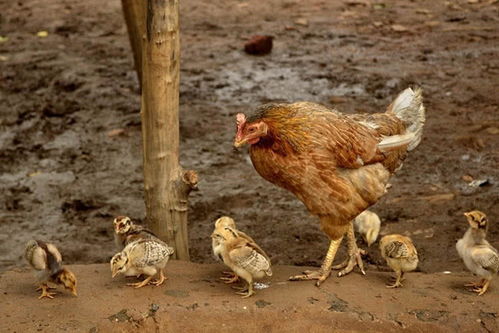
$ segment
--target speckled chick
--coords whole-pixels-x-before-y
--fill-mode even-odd
[[[237,274],[241,278],[247,282],[247,287],[237,294],[243,295],[244,298],[254,295],[253,284],[254,280],[262,279],[266,276],[272,276],[271,263],[264,254],[259,251],[259,247],[255,246],[256,244],[238,235],[237,231],[229,227],[226,227],[221,230],[215,231],[211,236],[216,239],[222,244],[221,254],[224,264]]]
[[[485,239],[487,234],[489,223],[487,216],[481,211],[476,210],[464,213],[470,226],[462,238],[457,242],[456,247],[458,254],[463,260],[466,267],[473,273],[482,279],[476,283],[473,282],[465,285],[472,288],[478,295],[482,295],[487,291],[492,279],[496,276],[499,270],[499,255],[497,250]]]
[[[118,249],[121,250],[129,243],[139,239],[157,239],[156,235],[145,227],[141,225],[134,223],[129,217],[125,216],[119,216],[114,219],[113,224],[115,233],[114,235],[115,243]]]
[[[174,253],[174,249],[162,241],[154,239],[141,239],[129,242],[123,250],[112,257],[110,264],[113,278],[120,273],[126,276],[138,276],[143,274],[147,277],[141,282],[126,284],[136,288],[140,288],[150,283],[159,286],[167,279],[164,273],[164,269],[170,257]],[[152,278],[159,273],[159,279],[151,282]]]
[[[270,258],[266,253],[250,236],[243,232],[237,229],[235,221],[230,217],[226,216],[222,216],[215,221],[214,229],[213,233],[216,233],[218,231],[223,231],[227,227],[231,228],[237,233],[238,237],[245,238],[250,244],[257,249],[258,253],[261,253],[270,263]],[[222,249],[222,245],[216,237],[212,237],[212,249],[214,257],[219,261],[223,261],[221,253]],[[238,281],[238,276],[232,272],[223,272],[223,276],[219,278],[224,281],[228,284]]]
[[[418,253],[411,239],[408,237],[397,234],[390,235],[387,235],[381,238],[380,243],[381,256],[387,261],[388,266],[396,272],[396,282],[392,285],[387,285],[388,288],[394,288],[401,287],[404,273],[412,271],[416,269],[418,264]]]
[[[38,299],[46,297],[52,299],[55,294],[48,291],[50,289],[55,289],[48,286],[48,282],[64,286],[67,289],[71,291],[73,295],[77,296],[77,280],[74,274],[66,268],[62,266],[62,257],[59,251],[55,245],[38,240],[31,240],[26,244],[25,253],[25,257],[29,264],[35,269],[35,273],[40,285],[37,290],[41,290],[42,292]]]

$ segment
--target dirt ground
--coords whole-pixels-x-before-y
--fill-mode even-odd
[[[167,271],[169,278],[163,286],[158,287],[148,286],[138,290],[125,286],[126,281],[124,277],[111,278],[108,265],[75,265],[70,267],[79,278],[78,298],[60,289],[53,300],[46,299],[38,300],[31,273],[26,270],[5,272],[0,278],[0,303],[2,307],[0,314],[0,332],[163,332],[167,333],[186,332],[241,332],[256,333],[263,332],[310,333],[329,332],[419,332],[471,332],[475,333],[499,331],[497,316],[499,301],[498,292],[479,297],[462,289],[462,285],[469,280],[468,274],[431,274],[415,273],[407,274],[405,288],[395,289],[383,288],[390,274],[381,272],[369,272],[368,278],[355,273],[344,279],[332,278],[318,289],[310,282],[287,282],[288,275],[296,274],[297,267],[276,266],[271,281],[262,281],[267,288],[256,290],[256,295],[247,299],[241,299],[230,286],[224,284],[218,278],[223,266],[215,264],[198,264],[176,261],[168,264]]]
[[[428,119],[423,140],[394,178],[389,193],[373,208],[382,218],[382,233],[400,232],[412,237],[421,255],[420,272],[465,271],[453,245],[468,227],[462,213],[475,208],[487,212],[492,222],[489,238],[499,248],[499,227],[495,223],[499,216],[499,112],[498,1],[318,1],[197,0],[181,2],[181,164],[200,173],[200,190],[191,196],[189,222],[192,261],[200,263],[212,263],[209,234],[214,220],[221,215],[230,215],[269,252],[274,264],[319,265],[329,243],[315,220],[292,195],[264,181],[255,173],[245,150],[235,151],[232,146],[236,112],[244,112],[268,101],[316,101],[346,112],[381,112],[399,92],[412,84],[423,86]],[[29,0],[0,2],[0,271],[23,265],[22,254],[25,241],[34,237],[51,240],[59,245],[68,264],[106,263],[114,252],[111,223],[115,215],[128,215],[140,222],[144,217],[139,97],[133,63],[119,1]],[[242,52],[244,41],[256,33],[274,35],[274,49],[269,56],[251,56]],[[374,271],[382,264],[376,245],[369,249],[367,270]],[[482,187],[469,185],[472,180],[485,181]],[[49,32],[46,37],[36,36],[39,31]]]

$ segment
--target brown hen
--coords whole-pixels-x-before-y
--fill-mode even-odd
[[[384,193],[390,176],[402,165],[407,153],[419,144],[425,119],[421,90],[408,88],[401,93],[384,113],[347,115],[318,104],[307,102],[301,102],[289,104],[267,104],[260,107],[248,117],[241,113],[237,115],[237,130],[234,146],[239,147],[245,144],[251,144],[250,156],[255,169],[264,179],[293,193],[304,203],[310,213],[319,217],[322,229],[331,240],[330,246],[321,268],[317,271],[307,271],[302,275],[291,277],[290,280],[305,280],[316,279],[319,286],[330,275],[332,263],[341,242],[346,232],[348,241],[349,257],[340,267],[345,269],[339,272],[339,276],[347,274],[357,265],[363,270],[360,250],[356,246],[352,220],[370,206],[377,202]]]

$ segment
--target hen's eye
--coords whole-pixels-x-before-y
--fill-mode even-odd
[[[248,130],[250,133],[255,131],[255,128],[249,128],[249,130]]]

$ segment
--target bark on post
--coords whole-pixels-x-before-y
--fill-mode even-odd
[[[145,33],[146,25],[147,4],[147,0],[122,0],[122,6],[129,37],[134,59],[134,63],[139,83],[139,90],[142,85],[142,41]]]
[[[146,32],[143,42],[142,66],[142,122],[144,165],[145,199],[146,204],[148,225],[158,236],[176,249],[175,257],[184,260],[189,260],[187,229],[188,194],[197,187],[197,175],[193,170],[186,171],[181,168],[179,161],[179,63],[180,48],[178,24],[178,0],[148,0]]]

